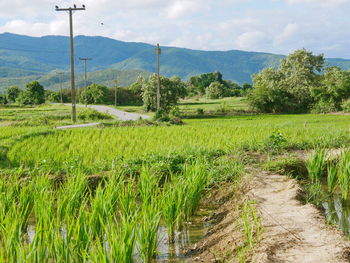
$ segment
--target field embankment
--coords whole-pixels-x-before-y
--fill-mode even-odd
[[[255,169],[250,193],[251,197],[257,201],[257,207],[261,214],[261,219],[264,229],[260,243],[253,258],[253,262],[327,262],[338,263],[349,262],[350,242],[334,227],[326,224],[325,218],[317,208],[312,204],[303,204],[298,198],[300,187],[296,180],[281,175],[265,172]]]

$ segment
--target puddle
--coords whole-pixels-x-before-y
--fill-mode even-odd
[[[338,226],[338,228],[342,230],[345,235],[350,236],[350,202],[348,201],[344,201],[341,197],[340,195],[332,195],[334,196],[327,201],[322,204],[323,208],[324,208],[327,219],[330,223]]]
[[[197,211],[196,215],[191,218],[191,221],[184,223],[184,224],[181,230],[176,232],[174,242],[170,244],[168,238],[167,228],[161,225],[158,231],[159,239],[158,252],[159,252],[154,261],[156,263],[180,263],[189,262],[185,254],[186,250],[190,248],[204,237],[211,224],[204,219],[209,216],[213,210],[213,208],[202,208]],[[33,242],[35,234],[35,225],[29,225],[27,231],[26,237],[26,241],[29,243]],[[137,253],[134,258],[138,258]],[[63,235],[65,232],[63,228]]]
[[[196,243],[202,239],[205,235],[210,226],[210,223],[205,222],[204,218],[210,215],[212,210],[206,209],[200,209],[195,216],[192,217],[190,222],[185,223],[181,231],[177,232],[175,236],[174,244],[169,244],[167,231],[165,227],[160,227],[159,232],[160,243],[158,247],[159,253],[155,262],[159,263],[163,262],[172,263],[179,263],[188,262],[188,258],[186,258],[184,252]]]

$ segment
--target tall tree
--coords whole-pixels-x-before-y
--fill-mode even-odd
[[[20,93],[20,90],[18,86],[12,86],[8,88],[7,91],[6,96],[7,94],[7,99],[9,103],[13,103],[17,101],[16,100]]]
[[[162,110],[167,111],[173,106],[177,104],[178,100],[185,97],[187,93],[186,92],[186,84],[178,77],[168,78],[161,76],[161,81],[160,94],[161,96],[160,101],[160,105]],[[142,95],[145,111],[155,111],[157,107],[156,100],[157,80],[157,76],[154,74],[149,77],[148,81],[144,81],[142,88]]]
[[[20,92],[20,93],[16,101],[20,103],[20,104],[29,105],[37,105],[45,103],[45,91],[43,86],[37,81],[33,81],[31,82],[26,84],[26,87],[24,91]]]

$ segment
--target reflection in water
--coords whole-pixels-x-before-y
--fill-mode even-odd
[[[348,201],[344,201],[341,197],[340,195],[335,195],[327,201],[322,204],[325,211],[328,222],[332,224],[338,225],[338,226],[346,235],[350,236],[350,228],[349,230],[350,222],[350,202]]]
[[[160,240],[158,248],[159,253],[157,257],[156,262],[179,263],[188,262],[184,253],[186,249],[190,248],[190,247],[196,243],[203,237],[210,226],[210,224],[203,222],[203,218],[210,214],[210,210],[199,210],[197,215],[191,218],[191,221],[184,225],[181,230],[175,233],[175,238],[174,243],[169,243],[167,229],[162,226],[159,230],[159,236]]]
[[[175,239],[173,243],[169,243],[167,229],[165,226],[160,226],[158,232],[159,236],[158,255],[154,262],[160,263],[164,262],[169,263],[180,263],[189,262],[185,255],[185,250],[189,248],[200,240],[205,235],[207,231],[211,224],[203,220],[208,217],[211,213],[212,209],[207,208],[205,209],[200,209],[195,216],[192,217],[190,222],[185,223],[181,230],[175,233]],[[33,242],[35,234],[35,225],[29,225],[26,235],[26,241],[29,243]],[[135,253],[134,256],[136,259],[140,260],[138,253]],[[66,235],[66,229],[61,229],[63,235]]]

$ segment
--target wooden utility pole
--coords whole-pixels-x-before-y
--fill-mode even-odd
[[[80,58],[78,59],[84,61],[84,75],[85,85],[85,89],[87,86],[87,61],[91,61],[93,59],[91,58]]]
[[[63,103],[63,97],[62,82],[62,76],[66,73],[62,72],[58,72],[57,74],[61,77],[59,77],[60,79],[60,102]]]
[[[160,109],[160,61],[161,49],[159,45],[159,43],[158,42],[156,50],[157,58],[157,78],[158,82],[157,89],[157,111],[161,110]]]
[[[117,89],[118,85],[117,87],[118,81],[119,80],[114,80],[115,86],[115,106],[117,106]]]
[[[83,6],[79,8],[78,9],[74,3],[74,7],[64,8],[59,8],[57,5],[55,8],[56,11],[68,11],[69,13],[70,34],[70,54],[71,74],[71,83],[72,111],[72,120],[75,124],[76,120],[76,97],[75,86],[74,65],[74,53],[73,32],[73,18],[72,20],[73,11],[78,11],[85,10],[85,5],[81,5]]]

